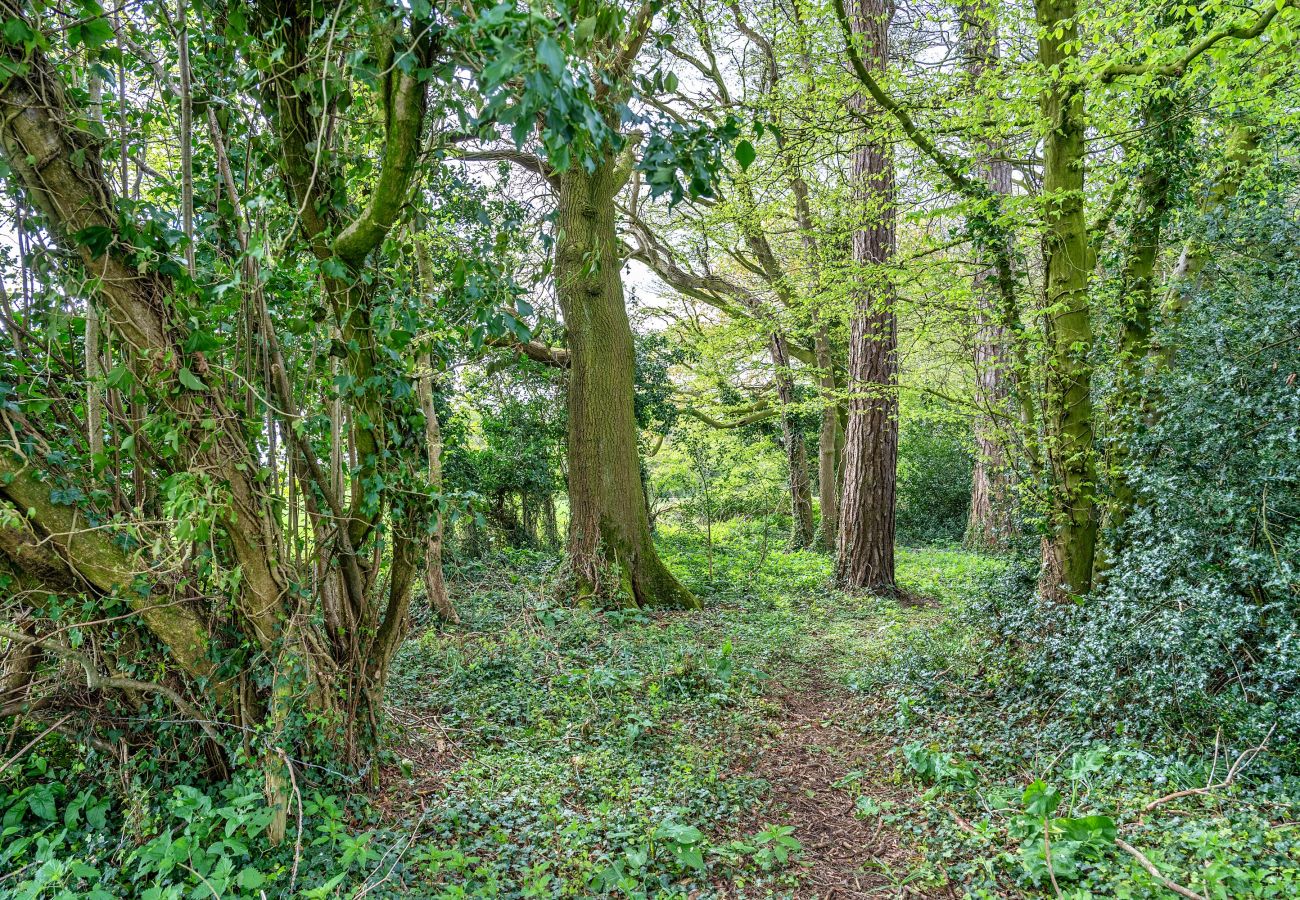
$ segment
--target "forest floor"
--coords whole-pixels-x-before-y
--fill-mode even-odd
[[[670,564],[707,603],[703,613],[648,613],[574,608],[552,595],[553,558],[518,551],[459,573],[455,581],[463,625],[442,632],[426,621],[397,659],[389,701],[400,734],[382,769],[377,829],[408,836],[385,854],[383,885],[366,883],[367,896],[777,898],[1091,896],[1171,897],[1143,863],[1115,846],[1116,830],[1167,878],[1205,897],[1300,895],[1294,780],[1265,777],[1212,796],[1192,795],[1150,816],[1141,806],[1176,789],[1206,784],[1209,747],[1146,744],[1089,730],[1031,691],[1015,689],[1015,666],[964,614],[1007,565],[995,558],[951,550],[900,549],[898,575],[910,601],[847,595],[829,588],[829,560],[819,553],[783,553],[750,524],[716,530],[712,549],[697,535],[673,532],[661,540]],[[1044,796],[1053,837],[1048,858],[1042,842]]]

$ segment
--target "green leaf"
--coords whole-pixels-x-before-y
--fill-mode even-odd
[[[192,391],[203,392],[207,390],[206,386],[188,367],[182,367],[179,371],[178,376],[181,383],[184,387]]]
[[[1117,834],[1115,821],[1107,816],[1094,815],[1078,818],[1063,818],[1054,820],[1054,824],[1060,829],[1065,839],[1087,844],[1106,845],[1112,844]]]
[[[1045,818],[1051,815],[1060,803],[1061,797],[1059,791],[1054,787],[1047,785],[1041,780],[1037,780],[1028,787],[1023,796],[1023,800],[1027,813],[1040,818]]]
[[[748,140],[742,140],[735,146],[734,156],[741,166],[743,170],[747,170],[755,160],[757,156],[756,150]]]
[[[102,256],[114,239],[114,234],[111,228],[101,225],[96,225],[85,228],[73,234],[72,238],[74,242],[89,249],[93,257]]]
[[[548,68],[553,78],[558,80],[564,73],[566,66],[566,62],[564,54],[558,43],[552,38],[548,36],[541,39],[537,46],[537,59]]]
[[[98,17],[74,25],[68,30],[69,42],[74,46],[79,44],[91,49],[97,49],[103,46],[114,37],[113,29],[107,20],[102,17]]]
[[[254,890],[262,886],[266,880],[264,875],[255,868],[250,866],[242,869],[238,876],[237,881],[240,887],[247,890]]]
[[[212,334],[202,331],[194,331],[187,336],[184,343],[184,348],[187,353],[202,352],[208,352],[217,349],[222,343]]]
[[[119,365],[108,372],[106,376],[106,381],[109,386],[121,389],[129,388],[134,381],[134,377],[129,367],[125,365]]]
[[[39,817],[48,821],[54,821],[56,817],[55,803],[47,787],[43,787],[27,796],[29,809]]]
[[[13,45],[25,46],[35,39],[35,32],[20,18],[11,18],[4,23],[3,30],[3,36],[6,42]]]

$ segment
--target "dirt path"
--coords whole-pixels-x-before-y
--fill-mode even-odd
[[[771,782],[776,821],[793,826],[803,847],[798,900],[843,900],[870,897],[952,897],[947,890],[936,892],[901,883],[915,862],[915,855],[879,817],[865,818],[855,814],[855,795],[863,792],[877,802],[902,799],[907,791],[887,781],[886,746],[873,743],[851,725],[867,713],[860,697],[851,697],[837,686],[815,677],[811,682],[771,698],[780,708],[772,717],[774,735],[756,751],[746,770]],[[843,779],[851,773],[861,773],[854,788],[846,789]]]

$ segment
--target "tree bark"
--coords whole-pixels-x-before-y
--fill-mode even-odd
[[[1050,532],[1044,537],[1039,592],[1045,599],[1064,600],[1090,591],[1097,539],[1096,464],[1090,354],[1094,337],[1089,304],[1089,280],[1096,259],[1084,211],[1084,93],[1067,72],[1077,61],[1079,43],[1076,0],[1036,0],[1039,64],[1050,74],[1040,100],[1043,120],[1051,125],[1044,140],[1044,177],[1043,182],[1046,307],[1044,311],[1047,348],[1044,450],[1050,471],[1049,498]]]
[[[788,486],[791,502],[792,522],[790,544],[793,549],[806,549],[812,545],[814,530],[806,442],[793,411],[796,400],[795,387],[785,340],[779,333],[773,332],[769,340],[769,350],[773,362],[776,387],[781,406],[782,435],[788,464]]]
[[[986,265],[974,275],[973,286],[976,304],[976,332],[974,352],[977,403],[981,411],[974,419],[975,456],[972,473],[971,501],[965,537],[966,546],[979,549],[1003,549],[1014,528],[1012,485],[1012,474],[1004,451],[1002,434],[995,417],[1006,407],[1009,397],[1009,337],[998,308],[1001,298],[995,253],[1007,251],[1003,248],[986,253]],[[986,4],[972,4],[961,9],[965,69],[974,86],[996,65],[998,54],[996,30]],[[1012,192],[1011,165],[999,157],[997,146],[986,142],[977,173],[993,196],[1006,197]]]
[[[614,200],[630,168],[630,159],[616,161],[606,156],[589,172],[578,163],[560,175],[556,269],[557,292],[567,331],[570,357],[567,454],[571,517],[568,538],[569,562],[581,595],[612,596],[621,593],[623,601],[639,606],[698,607],[700,602],[667,570],[653,545],[640,473],[636,424],[633,411],[634,369],[633,343],[620,274]]]
[[[433,610],[443,619],[452,624],[459,624],[460,618],[448,595],[442,568],[442,551],[444,542],[446,505],[441,496],[443,485],[442,464],[441,460],[443,444],[439,421],[434,401],[434,370],[431,357],[426,355],[424,362],[428,376],[421,379],[418,390],[421,409],[425,418],[425,438],[427,457],[427,476],[429,489],[437,498],[438,510],[431,530],[425,542],[424,580],[428,602]]]
[[[850,330],[849,363],[849,417],[846,433],[838,544],[837,581],[845,587],[892,594],[896,589],[894,559],[898,422],[895,292],[885,268],[894,255],[896,190],[889,146],[868,133],[855,155],[853,170],[854,201],[861,219],[853,238],[853,259],[858,271],[853,289],[854,307]],[[851,20],[854,38],[862,42],[863,54],[868,68],[882,73],[888,66],[888,26],[893,11],[887,0],[856,0]],[[860,96],[853,101],[860,109],[867,110],[866,100]]]

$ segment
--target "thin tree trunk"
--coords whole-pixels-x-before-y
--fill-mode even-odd
[[[448,595],[442,567],[442,556],[445,514],[440,496],[438,500],[439,510],[433,528],[425,542],[424,580],[429,605],[441,617],[451,624],[460,624],[460,618]],[[421,409],[425,418],[425,437],[428,462],[427,477],[430,491],[437,495],[441,495],[443,484],[441,456],[443,445],[439,422],[434,401],[434,371],[431,357],[426,355],[424,363],[428,371],[427,376],[420,379],[418,386]]]
[[[836,375],[829,328],[818,305],[814,304],[811,314],[814,331],[813,346],[822,405],[818,441],[818,481],[820,521],[817,538],[820,548],[829,551],[835,548],[839,524],[839,462],[843,439],[843,431],[839,419]],[[822,287],[822,263],[816,223],[812,214],[807,183],[797,162],[791,159],[790,187],[795,201],[795,211],[801,242],[819,291]],[[813,72],[814,68],[798,5],[793,6],[795,19],[800,27],[800,57],[807,72]],[[805,90],[805,97],[811,98],[815,91],[815,81],[808,80]]]
[[[973,287],[977,306],[974,357],[977,403],[982,411],[973,420],[976,451],[972,473],[971,501],[965,539],[967,546],[984,549],[1003,549],[1014,528],[1012,504],[1012,476],[1003,447],[1003,438],[995,417],[1006,407],[1009,395],[1009,340],[999,309],[1001,299],[996,260],[988,259],[988,264],[975,274]],[[973,86],[977,84],[997,64],[998,54],[996,31],[987,4],[977,3],[961,9],[966,71]],[[1004,198],[1012,192],[1011,164],[1000,158],[997,146],[986,144],[977,172],[991,193]]]
[[[814,336],[814,352],[819,373],[818,382],[822,397],[818,442],[818,485],[820,516],[818,539],[821,549],[834,550],[839,526],[839,464],[843,438],[836,396],[837,387],[828,329],[822,323]]]
[[[104,408],[99,381],[103,378],[100,318],[93,298],[86,299],[85,351],[86,403],[86,424],[89,450],[93,462],[97,465],[102,461],[105,450],[103,412]]]
[[[789,543],[793,549],[805,549],[812,545],[814,529],[806,443],[793,411],[796,400],[795,387],[785,340],[780,334],[774,332],[769,338],[769,350],[774,368],[774,376],[781,408],[781,425],[788,466],[788,486],[791,504],[792,523]]]
[[[641,606],[698,607],[699,602],[665,567],[652,543],[638,458],[637,428],[633,410],[634,348],[620,274],[614,198],[626,177],[623,166],[605,158],[590,172],[576,164],[560,176],[556,278],[558,295],[568,333],[571,364],[568,393],[568,473],[571,514],[569,530],[569,562],[581,594],[609,596],[621,592],[625,601]]]
[[[844,474],[841,501],[837,569],[837,582],[848,588],[890,593],[896,592],[894,558],[898,422],[895,296],[891,279],[884,270],[894,255],[896,190],[890,148],[865,136],[854,158],[853,185],[860,223],[853,237],[853,259],[858,271],[854,288],[854,310],[850,328],[849,373],[850,406],[844,453]],[[887,0],[856,0],[851,20],[854,36],[862,40],[865,63],[879,73],[888,65],[888,27],[892,9]],[[859,96],[854,104],[865,110],[868,104]]]
[[[553,549],[560,545],[557,523],[555,500],[554,494],[548,493],[543,500],[542,509],[542,533],[544,548]]]
[[[178,0],[178,31],[180,90],[180,154],[181,158],[183,231],[186,239],[185,253],[188,271],[192,278],[195,274],[195,239],[193,221],[194,206],[192,152],[193,129],[192,124],[192,99],[191,70],[188,45],[187,0]]]

